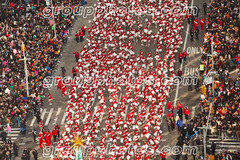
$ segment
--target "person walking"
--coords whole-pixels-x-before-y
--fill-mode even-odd
[[[11,134],[12,131],[10,126],[9,123],[7,124],[8,134]]]
[[[37,160],[38,158],[38,153],[36,149],[33,149],[32,152],[32,154],[34,158],[34,160]]]
[[[177,111],[177,113],[180,119],[182,120],[183,118],[183,110],[180,106]]]
[[[35,126],[32,131],[33,135],[34,143],[36,143],[36,133],[37,135],[36,131]]]

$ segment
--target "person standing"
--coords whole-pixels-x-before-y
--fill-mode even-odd
[[[52,132],[53,138],[54,138],[54,142],[56,142],[56,140],[58,133],[56,129],[55,128]]]
[[[18,155],[18,147],[15,141],[13,144],[13,146],[14,156],[17,157]]]
[[[58,132],[57,136],[58,134],[58,138],[60,138],[60,127],[57,123],[54,128],[56,128],[54,129]]]
[[[217,145],[213,142],[212,141],[211,148],[212,155],[215,155],[216,146]]]
[[[183,121],[179,118],[176,123],[176,124],[178,128],[178,134],[180,134],[182,125],[183,125],[182,122]]]
[[[73,66],[72,70],[73,78],[77,76],[77,68],[76,70]]]
[[[81,28],[81,32],[82,31],[84,36],[85,36],[86,28],[84,24]]]
[[[180,107],[177,112],[178,115],[181,120],[183,119],[183,111],[181,107]]]
[[[182,54],[182,59],[183,57],[184,62],[186,62],[187,54],[188,53],[184,50]]]
[[[196,40],[198,40],[199,30],[197,26],[195,30]]]
[[[168,130],[170,133],[171,129],[171,121],[169,117],[166,117],[167,127],[168,125]]]
[[[65,76],[66,71],[65,67],[61,67],[62,74],[62,78],[66,77]]]
[[[35,115],[37,120],[38,125],[39,124],[41,120],[40,115],[40,111],[38,109]]]
[[[190,32],[191,42],[192,40],[193,42],[194,32],[191,28]]]
[[[177,75],[179,79],[179,80],[181,83],[182,71],[179,69],[177,73]]]
[[[206,2],[203,2],[204,15],[206,15],[207,11],[207,6]]]
[[[203,17],[200,21],[201,29],[202,30],[204,30],[205,19],[204,21]]]
[[[80,42],[83,42],[83,38],[84,34],[81,30],[79,33],[80,38]]]
[[[162,160],[166,160],[166,154],[167,156],[166,152],[162,151],[164,152],[161,152],[161,155],[160,153]]]
[[[51,142],[52,134],[48,129],[48,131],[46,135],[46,141],[49,147],[51,146]]]
[[[3,130],[1,133],[1,135],[2,141],[6,143],[7,133]]]
[[[179,63],[181,64],[182,62],[182,58],[183,56],[181,52],[178,54]]]
[[[79,37],[80,37],[78,32],[77,31],[75,35],[76,38],[76,42],[79,43]]]
[[[178,141],[176,145],[176,146],[180,146],[178,147],[183,148],[183,140],[180,136],[178,139]],[[175,152],[176,156],[176,159],[174,160],[180,160],[181,154],[182,154],[182,150],[179,150],[176,154]]]
[[[185,119],[188,120],[188,117],[190,113],[188,107],[185,107],[184,110]]]
[[[38,158],[38,153],[36,149],[33,149],[32,152],[34,159],[37,160]]]
[[[35,126],[32,131],[33,135],[34,143],[36,143],[36,131]]]

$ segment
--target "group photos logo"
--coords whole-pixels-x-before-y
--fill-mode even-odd
[[[127,148],[124,146],[118,146],[108,143],[106,147],[98,146],[95,147],[85,146],[69,148],[65,148],[61,149],[67,152],[71,155],[77,156],[82,153],[82,157],[86,157],[90,156],[90,154],[94,152],[96,157],[98,157],[101,153],[105,153],[106,156],[113,155],[124,155],[134,150],[134,155],[149,152],[157,156],[158,156],[162,153],[164,153],[167,155],[171,154],[172,155],[180,155],[178,154],[187,155],[197,155],[198,151],[198,147],[196,146],[189,146],[185,147],[177,146],[172,147],[168,146],[163,146],[154,150],[154,146],[139,146],[137,147],[131,146]],[[61,150],[57,149],[57,148],[52,146],[50,147],[46,146],[43,150],[43,157],[45,158],[49,158],[60,155]]]
[[[180,16],[189,15],[193,15],[193,16],[197,15],[198,11],[198,7],[194,6],[193,7],[189,6],[182,7],[178,6],[175,6],[172,8],[168,6],[165,6],[157,10],[156,10],[152,8],[137,6],[137,7],[132,5],[128,6],[129,7],[123,6],[119,7],[115,5],[107,5],[101,6],[97,5],[91,6],[65,6],[61,5],[63,6],[48,6],[43,9],[43,16],[48,18],[52,16],[52,14],[57,15],[61,14],[64,15],[69,15],[74,14],[72,15],[82,16],[83,18],[87,18],[88,16],[97,15],[103,15],[106,13],[110,14],[114,16],[118,15],[119,16],[123,16],[127,13],[131,15],[135,14],[133,15],[139,16],[144,14],[145,15],[150,15],[148,16],[156,15],[160,13],[161,15],[174,14]]]
[[[46,76],[43,80],[43,87],[46,88],[51,88],[52,86],[56,86],[60,83],[58,82],[61,81],[61,83],[67,85],[65,86],[75,85],[79,87],[92,86],[97,88],[98,86],[105,85],[117,85],[121,86],[130,85],[137,85],[140,87],[146,85],[155,85],[160,86],[161,84],[165,84],[165,85],[169,84],[176,85],[183,85],[187,86],[192,85],[194,86],[198,84],[198,77],[195,75],[189,75],[182,77],[181,76],[169,77],[167,76],[161,79],[160,78],[156,79],[153,76],[145,78],[141,77],[135,77],[132,75],[128,77],[123,76],[123,77],[116,78],[109,76],[103,77],[105,78],[87,77],[83,77],[81,78],[76,76],[74,77],[67,76],[63,77],[59,76],[54,77],[52,76]]]

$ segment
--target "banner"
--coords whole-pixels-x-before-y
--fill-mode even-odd
[[[212,84],[212,77],[205,77],[204,84],[205,82],[205,86],[206,85]]]

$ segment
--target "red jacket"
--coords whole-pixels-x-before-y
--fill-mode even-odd
[[[190,114],[189,109],[184,108],[186,109],[184,109],[184,114],[189,115]]]
[[[84,36],[84,33],[83,32],[79,32],[79,36]]]
[[[58,136],[58,134],[57,130],[53,130],[52,133],[53,137],[54,135]]]
[[[182,53],[182,58],[187,57],[187,53],[185,52]]]

